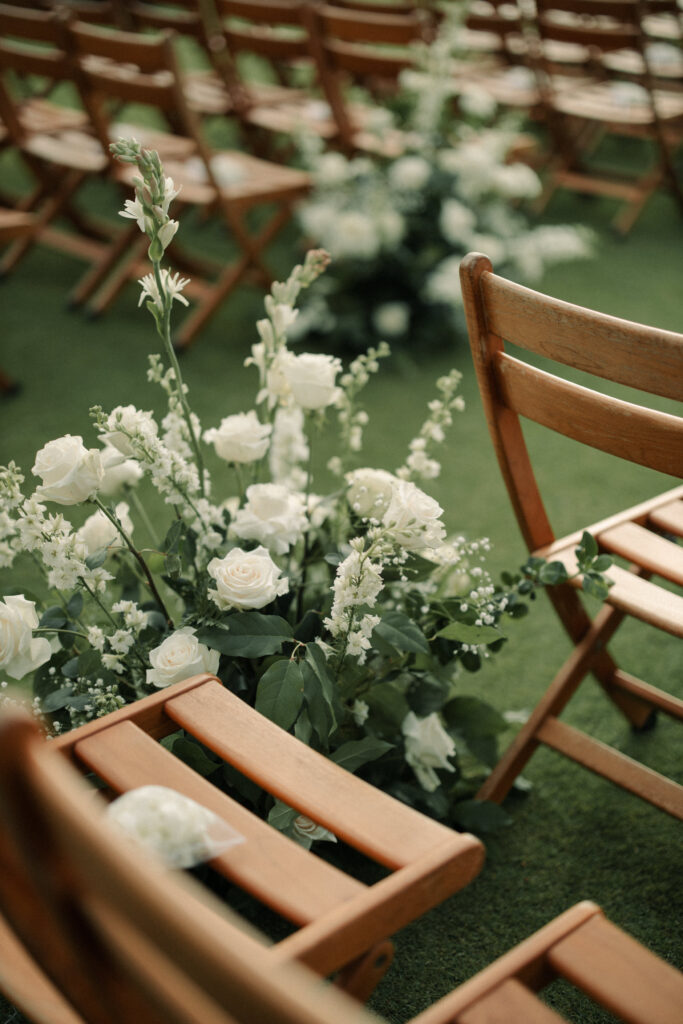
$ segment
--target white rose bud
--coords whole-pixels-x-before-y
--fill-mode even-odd
[[[288,359],[283,362],[282,369],[295,401],[302,409],[313,410],[326,408],[336,400],[339,390],[335,384],[336,375],[341,369],[341,363],[339,359],[328,355],[304,353],[300,355],[290,353]]]
[[[35,490],[39,500],[47,500],[63,505],[77,504],[90,498],[98,491],[103,475],[103,470],[100,452],[94,449],[86,449],[80,436],[66,435],[46,444],[36,455],[35,463],[32,469],[33,474],[41,478],[43,483]]]
[[[190,677],[204,672],[215,674],[218,668],[220,657],[219,652],[211,650],[197,640],[194,627],[182,627],[165,639],[160,646],[150,651],[149,658],[152,668],[147,670],[146,677],[147,684],[159,688],[163,688]]]
[[[347,493],[347,500],[353,512],[362,517],[370,517],[381,520],[389,507],[394,487],[399,481],[397,477],[387,471],[369,468],[361,468],[347,474],[346,479],[349,486]]]
[[[260,547],[250,552],[237,548],[232,550],[222,559],[215,558],[208,564],[208,572],[216,582],[216,589],[208,592],[211,598],[221,610],[235,609],[259,609],[270,603],[277,597],[287,593],[289,585],[287,578],[281,578],[281,571],[264,547]]]
[[[239,463],[251,463],[259,460],[267,453],[272,427],[268,424],[261,424],[254,409],[246,413],[240,413],[229,416],[222,420],[218,429],[210,429],[204,433],[204,440],[208,443],[212,443],[218,456],[228,462]]]
[[[34,639],[32,632],[37,627],[39,622],[34,603],[26,599],[21,595],[8,595],[0,604],[0,669],[14,679],[21,679],[49,660],[52,652],[49,640],[43,637]]]
[[[124,543],[119,532],[111,521],[99,508],[94,514],[89,517],[77,531],[77,535],[86,545],[88,556],[104,548],[116,546],[121,547]],[[129,537],[133,530],[133,524],[130,518],[128,503],[122,502],[115,507],[115,515]]]
[[[394,487],[391,500],[383,518],[383,523],[392,533],[396,541],[408,550],[419,550],[426,547],[437,547],[443,542],[445,535],[445,528],[440,519],[443,511],[436,501],[409,481],[399,480]]]
[[[456,753],[455,743],[444,728],[436,711],[424,718],[418,718],[412,711],[403,720],[402,729],[405,739],[405,760],[413,770],[421,786],[428,792],[432,792],[439,786],[440,780],[434,769],[441,769],[452,772],[456,769],[447,759]]]
[[[132,789],[110,803],[106,810],[107,818],[129,837],[163,860],[167,867],[175,869],[192,867],[219,855],[232,846],[244,841],[244,837],[209,809],[180,793],[164,786],[150,785]]]
[[[246,492],[247,503],[244,508],[237,512],[230,526],[231,533],[242,539],[259,541],[276,554],[285,554],[301,537],[307,526],[307,518],[305,512],[305,499],[303,495],[289,491],[284,485],[269,483],[251,485]]]
[[[139,438],[143,442],[147,439],[154,439],[159,431],[151,412],[141,411],[132,405],[116,407],[110,414],[107,420],[107,429],[99,435],[103,443],[111,445],[125,456],[133,456],[135,452],[130,439],[127,435],[131,434]]]

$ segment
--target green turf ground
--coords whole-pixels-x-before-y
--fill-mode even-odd
[[[372,1006],[392,1022],[403,1022],[576,900],[595,899],[613,919],[662,956],[683,967],[682,849],[680,828],[673,820],[550,752],[541,749],[525,771],[533,790],[509,799],[512,826],[487,841],[488,861],[478,881],[399,935],[397,962],[373,998]],[[160,409],[161,400],[145,381],[147,352],[156,350],[151,317],[136,308],[137,288],[130,287],[112,311],[93,323],[66,309],[66,298],[80,271],[74,260],[37,248],[0,287],[1,366],[22,384],[18,396],[0,400],[0,465],[13,457],[29,473],[35,451],[47,441],[66,432],[82,434],[93,445],[87,409],[96,402],[106,409],[123,402]],[[493,538],[495,568],[518,566],[525,556],[491,449],[464,340],[455,338],[452,351],[397,362],[367,389],[370,415],[364,461],[392,469],[403,460],[405,447],[421,423],[437,376],[452,365],[462,368],[468,409],[456,422],[443,457],[443,474],[431,490],[444,506],[450,529]],[[546,275],[541,287],[550,294],[622,316],[680,331],[683,322],[682,221],[667,197],[656,197],[626,242],[615,240],[605,228],[613,208],[606,202],[557,197],[545,217],[553,222],[584,220],[600,230],[596,256],[589,261],[558,267]],[[251,404],[253,378],[241,366],[254,337],[262,296],[246,288],[227,303],[182,363],[192,402],[206,427]],[[577,458],[567,446],[534,433],[533,439],[557,530],[566,531],[666,487],[662,477],[621,464],[606,472],[608,460],[597,453]],[[530,708],[569,646],[544,599],[526,620],[516,624],[508,647],[480,674],[462,678],[462,692],[478,693],[504,710]],[[589,680],[566,716],[614,745],[683,780],[683,749],[670,721],[660,719],[654,731],[634,735]],[[679,642],[628,623],[612,645],[628,671],[683,694],[683,659]],[[548,998],[586,1024],[610,1020],[557,985]],[[293,232],[276,250],[274,263],[281,276],[298,256]],[[322,464],[335,440],[332,435],[321,440],[317,461]],[[20,1019],[11,1008],[0,1004],[0,1024]],[[204,228],[210,246],[221,244],[216,230]],[[98,196],[98,202],[118,202],[114,196]]]

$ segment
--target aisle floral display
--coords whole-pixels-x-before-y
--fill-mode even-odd
[[[124,210],[149,237],[152,272],[141,281],[142,297],[163,341],[164,357],[151,355],[148,378],[166,394],[168,410],[161,422],[133,405],[91,410],[99,447],[69,434],[48,442],[34,457],[35,490],[14,463],[0,470],[0,564],[16,577],[31,559],[44,574],[44,595],[28,595],[5,586],[0,604],[0,680],[33,680],[34,704],[52,735],[76,726],[196,673],[209,672],[267,716],[334,760],[438,818],[482,828],[502,813],[469,799],[496,755],[496,736],[506,723],[485,701],[458,694],[458,675],[478,669],[505,642],[504,618],[525,613],[525,595],[562,578],[562,566],[537,562],[495,587],[484,566],[488,542],[447,536],[440,506],[420,486],[440,472],[436,453],[461,405],[456,371],[440,379],[419,435],[411,442],[405,463],[393,471],[364,466],[361,453],[367,415],[358,405],[359,394],[388,351],[384,344],[354,359],[346,370],[334,356],[290,352],[286,336],[297,318],[296,297],[325,270],[327,254],[316,250],[268,295],[247,371],[257,380],[255,403],[248,411],[229,411],[207,429],[192,411],[170,338],[173,301],[184,303],[184,280],[160,267],[166,247],[178,227],[168,213],[175,191],[155,155],[131,140],[114,145],[120,159],[139,165],[137,196]],[[328,466],[336,482],[331,493],[320,494],[311,470],[310,441],[328,415],[337,419],[341,444]],[[279,827],[292,833],[296,813],[235,779],[235,786]],[[219,769],[216,757],[180,734],[175,739],[175,751],[207,775]],[[604,564],[587,536],[579,552],[588,585],[600,594]],[[144,509],[152,489],[165,501],[169,520],[161,532]],[[203,463],[210,445],[224,468],[212,480]],[[65,513],[85,503],[93,512],[75,529]]]
[[[301,226],[312,243],[324,247],[334,259],[330,272],[314,286],[303,305],[294,336],[322,342],[340,351],[358,351],[373,340],[388,339],[393,347],[416,351],[425,347],[444,347],[466,337],[458,272],[461,257],[472,250],[489,254],[498,273],[527,284],[538,282],[546,268],[558,262],[583,258],[591,253],[591,232],[581,225],[531,225],[522,205],[541,194],[540,176],[521,158],[532,149],[533,140],[520,137],[518,116],[500,117],[495,104],[474,77],[454,74],[463,9],[450,11],[434,44],[416,49],[416,68],[402,73],[395,127],[404,129],[405,151],[393,158],[346,157],[335,151],[322,152],[317,139],[302,138],[302,148],[315,184],[312,196],[300,209]],[[516,67],[511,73],[522,75],[525,69]]]

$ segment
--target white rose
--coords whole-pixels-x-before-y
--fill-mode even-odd
[[[418,550],[425,547],[437,547],[443,542],[445,535],[445,528],[440,520],[443,511],[437,502],[410,481],[400,480],[394,486],[390,502],[383,518],[383,523],[392,533],[396,541],[409,550]]]
[[[204,433],[204,440],[208,443],[212,443],[218,456],[228,462],[239,463],[251,463],[259,460],[267,453],[272,427],[267,424],[261,424],[254,409],[246,413],[239,413],[224,418],[217,429],[210,429]]]
[[[119,450],[111,445],[105,445],[101,453],[104,474],[100,487],[100,494],[111,495],[125,486],[133,486],[139,481],[143,474],[142,469],[137,461],[124,457]]]
[[[219,652],[210,650],[207,646],[199,643],[195,635],[195,629],[191,627],[182,627],[165,639],[161,644],[150,652],[149,658],[152,668],[147,670],[146,677],[147,684],[162,688],[204,672],[215,674],[218,668],[220,657]]]
[[[451,736],[444,729],[437,711],[424,718],[418,718],[413,712],[409,712],[403,720],[402,731],[405,738],[405,760],[413,770],[421,786],[430,793],[439,786],[440,780],[434,769],[442,769],[453,773],[455,767],[447,760],[457,752]]]
[[[216,582],[216,590],[209,590],[209,595],[221,610],[234,609],[260,609],[288,591],[288,578],[281,578],[281,571],[263,546],[249,552],[236,548],[232,550],[222,559],[215,558],[208,564],[208,572]]]
[[[106,810],[107,818],[132,839],[157,856],[170,868],[188,868],[216,857],[230,847],[244,841],[244,837],[209,809],[180,793],[164,786],[148,785],[130,790],[110,803]]]
[[[431,166],[423,157],[416,155],[409,155],[398,158],[390,167],[388,174],[390,186],[396,189],[406,191],[418,191],[424,187],[431,175]]]
[[[346,474],[346,480],[349,485],[347,499],[352,510],[361,517],[372,517],[381,520],[388,508],[393,492],[394,485],[399,482],[398,478],[389,472],[380,469],[362,468]]]
[[[230,527],[232,533],[239,538],[259,541],[276,554],[285,554],[301,537],[307,526],[307,518],[305,512],[305,499],[303,495],[289,491],[285,486],[278,484],[267,483],[251,485],[246,492],[247,503],[244,508],[237,512]]]
[[[138,410],[134,405],[117,406],[107,418],[106,429],[100,435],[101,441],[114,447],[122,454],[129,457],[135,455],[135,450],[128,435],[134,435],[142,441],[154,439],[158,432],[158,426],[154,420],[151,412]]]
[[[49,660],[52,652],[48,638],[33,638],[32,631],[37,628],[39,622],[34,603],[26,599],[21,595],[8,595],[0,604],[0,669],[14,679],[21,679]]]
[[[103,476],[103,469],[99,450],[85,448],[81,437],[67,434],[46,444],[36,455],[35,463],[32,469],[33,474],[41,478],[43,483],[35,490],[39,500],[48,500],[63,505],[77,504],[90,498],[98,489]]]
[[[99,508],[94,514],[89,517],[77,531],[77,535],[86,545],[88,556],[104,548],[115,546],[123,546],[123,540],[115,526]],[[130,536],[133,530],[133,524],[130,518],[128,503],[122,502],[115,507],[115,514],[127,535]]]
[[[335,385],[336,374],[341,370],[341,363],[339,359],[329,355],[304,353],[300,355],[290,353],[288,358],[283,364],[283,371],[295,401],[302,409],[313,410],[325,408],[336,400],[339,390]]]

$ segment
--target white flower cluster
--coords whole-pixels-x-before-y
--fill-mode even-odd
[[[370,380],[370,376],[379,371],[379,360],[389,356],[390,350],[387,342],[381,342],[376,348],[370,347],[367,352],[356,357],[350,364],[347,372],[342,375],[336,401],[340,446],[342,452],[355,453],[362,449],[363,437],[363,428],[368,424],[368,416],[365,410],[357,409],[355,405],[357,396]],[[343,458],[337,455],[332,462],[327,464],[330,471],[340,475],[343,471]]]
[[[398,478],[409,479],[414,476],[422,479],[434,479],[440,474],[440,463],[429,455],[430,446],[441,444],[445,439],[446,431],[453,423],[452,411],[465,411],[464,399],[456,393],[463,375],[457,370],[453,369],[450,373],[436,380],[440,397],[429,402],[429,415],[423,424],[417,437],[411,440],[409,447],[410,453],[404,465],[396,470]]]

